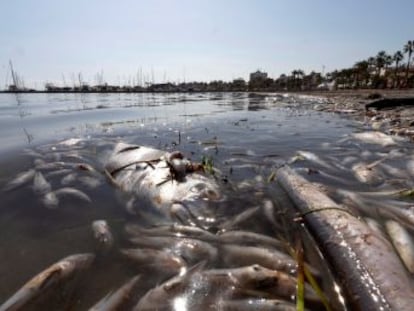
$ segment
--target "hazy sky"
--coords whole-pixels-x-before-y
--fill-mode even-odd
[[[0,0],[0,90],[10,81],[8,59],[13,61],[15,69],[24,79],[26,85],[42,88],[46,81],[61,83],[64,79],[69,86],[80,71],[85,81],[95,84],[97,73],[103,72],[104,80],[110,83],[123,83],[136,78],[141,69],[147,81],[154,78],[155,82],[191,80],[206,81],[217,79],[229,80],[239,77],[247,79],[249,73],[259,68],[268,72],[271,77],[276,78],[282,73],[289,73],[294,69],[326,71],[352,66],[355,62],[375,55],[381,50],[393,53],[404,45],[407,40],[414,40],[414,0],[228,0],[145,0],[112,1],[100,0]]]

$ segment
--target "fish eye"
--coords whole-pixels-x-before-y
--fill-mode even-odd
[[[256,271],[260,271],[261,270],[259,266],[257,265],[253,265],[253,270]]]

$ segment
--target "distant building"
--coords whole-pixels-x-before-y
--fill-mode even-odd
[[[250,74],[250,81],[257,80],[263,80],[267,79],[268,75],[266,72],[263,72],[259,70],[257,70],[257,71]]]

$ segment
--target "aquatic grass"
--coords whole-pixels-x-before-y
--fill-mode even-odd
[[[318,284],[318,283],[315,279],[312,274],[306,266],[304,266],[304,273],[306,277],[307,280],[317,295],[321,300],[324,306],[327,311],[332,311],[332,309],[326,296],[323,292],[321,288]]]
[[[296,246],[295,255],[297,263],[297,289],[296,306],[296,310],[299,311],[304,311],[305,309],[305,283],[304,262],[304,254],[300,239],[297,240]]]
[[[269,175],[266,180],[268,184],[269,183],[270,183],[276,180],[276,172],[274,171],[272,171]]]
[[[414,188],[410,189],[405,189],[401,191],[398,192],[398,194],[400,197],[407,198],[414,198]]]
[[[203,155],[202,158],[201,163],[203,167],[204,171],[214,176],[215,174],[214,166],[213,163],[213,159],[209,156],[207,156]]]
[[[326,310],[327,311],[333,311],[327,298],[317,281],[313,276],[309,269],[306,265],[304,259],[304,252],[301,240],[299,237],[297,240],[295,249],[289,246],[289,252],[296,261],[298,266],[297,270],[298,274],[297,279],[297,301],[296,305],[297,307],[297,311],[304,311],[304,303],[305,297],[304,293],[305,287],[305,280],[308,281],[312,288],[320,299]]]

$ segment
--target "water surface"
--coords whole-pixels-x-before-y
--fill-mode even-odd
[[[306,97],[236,93],[205,93],[195,94],[0,94],[0,156],[1,160],[0,189],[18,173],[33,168],[36,161],[64,161],[72,163],[85,162],[102,171],[105,160],[116,142],[122,141],[171,151],[179,150],[196,162],[209,157],[223,178],[237,191],[229,194],[229,219],[235,214],[260,204],[264,198],[271,198],[276,205],[290,205],[286,198],[278,199],[280,191],[275,183],[268,183],[268,178],[281,166],[291,161],[299,149],[323,156],[325,160],[334,163],[348,156],[357,156],[366,146],[345,139],[354,131],[363,125],[337,115],[318,112],[311,109],[319,100]],[[125,202],[116,190],[102,176],[99,186],[93,187],[79,183],[69,185],[88,193],[93,203],[87,203],[71,198],[62,201],[57,209],[51,210],[44,207],[29,184],[12,191],[2,193],[0,213],[0,302],[5,300],[30,278],[50,264],[70,254],[95,251],[96,245],[89,226],[94,219],[106,219],[111,225],[116,241],[113,252],[99,259],[90,273],[91,277],[78,288],[72,290],[77,300],[76,309],[86,309],[112,289],[121,285],[125,279],[144,271],[119,256],[118,249],[128,244],[123,228],[124,224],[137,220],[125,211]],[[259,215],[239,228],[274,236],[284,236],[287,232],[276,232],[263,216]],[[48,179],[54,189],[61,187],[63,175],[51,175]],[[350,189],[359,187],[352,175],[344,171],[342,174]],[[305,161],[306,165],[295,163],[291,165],[317,169],[324,168],[317,163]],[[71,138],[78,139],[76,144],[68,146],[58,143]],[[330,183],[342,186],[341,180],[334,180]],[[155,284],[149,280],[142,290]],[[319,182],[322,177],[310,176]]]

